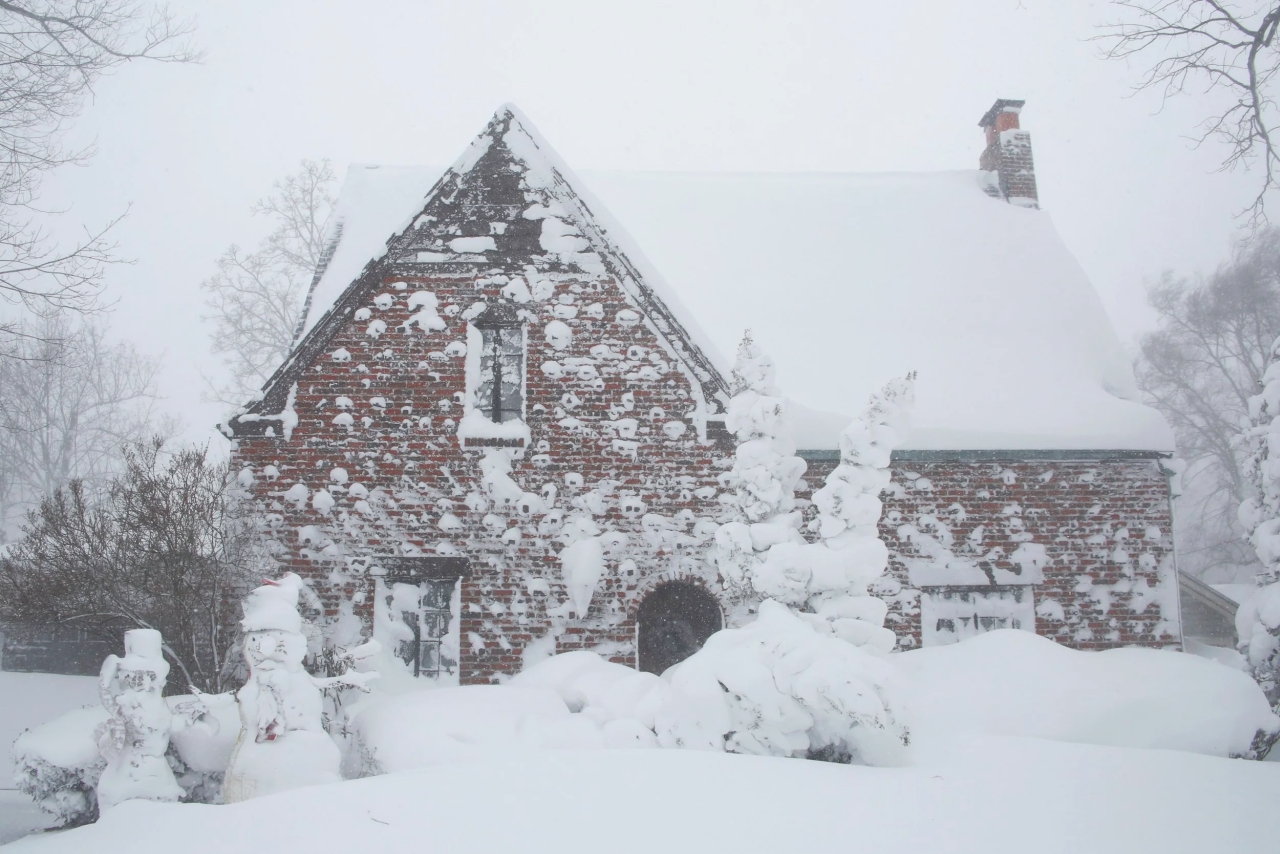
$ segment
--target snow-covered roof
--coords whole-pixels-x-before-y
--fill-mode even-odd
[[[839,430],[864,408],[868,396],[890,378],[917,370],[917,406],[906,450],[1173,450],[1173,436],[1161,415],[1138,401],[1130,365],[1092,285],[1058,236],[1047,212],[1010,205],[983,193],[984,174],[976,171],[911,174],[788,173],[648,173],[590,172],[565,174],[602,228],[727,377],[727,361],[746,327],[777,360],[779,386],[796,402],[797,441],[801,448],[836,448]],[[313,298],[308,330],[419,210],[443,168],[357,166],[349,170],[336,211],[342,235]]]

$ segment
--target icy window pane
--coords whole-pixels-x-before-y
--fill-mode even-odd
[[[481,327],[483,347],[480,362],[480,375],[477,391],[477,406],[488,419],[495,422],[515,420],[521,418],[523,406],[522,396],[524,376],[523,329],[518,326]]]
[[[1017,629],[1035,632],[1034,593],[1030,585],[982,587],[922,587],[921,605],[922,641],[924,646],[934,646],[954,643],[978,634],[999,629]]]

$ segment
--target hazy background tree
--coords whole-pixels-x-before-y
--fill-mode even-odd
[[[163,632],[166,654],[179,677],[170,681],[179,692],[189,685],[212,693],[226,689],[234,671],[227,666],[226,653],[234,638],[234,616],[228,609],[256,572],[271,572],[260,559],[258,537],[245,517],[225,464],[210,460],[207,448],[187,448],[171,455],[163,454],[160,440],[127,451],[123,473],[112,479],[106,493],[95,500],[78,480],[51,494],[31,513],[23,536],[0,561],[0,620],[29,624],[81,627],[94,636],[117,644],[122,630],[151,627]]]
[[[1112,0],[1121,10],[1122,20],[1104,27],[1105,56],[1149,63],[1139,87],[1159,91],[1165,98],[1188,93],[1205,97],[1208,115],[1201,126],[1198,141],[1215,139],[1227,146],[1221,168],[1228,170],[1241,166],[1256,168],[1259,176],[1255,198],[1247,211],[1254,226],[1265,224],[1265,195],[1277,185],[1280,156],[1276,134],[1280,113],[1273,98],[1274,79],[1280,67],[1280,43],[1275,42],[1280,20],[1280,3],[1275,0],[1247,0],[1235,4],[1218,0]]]
[[[303,160],[298,171],[275,183],[272,195],[254,205],[250,212],[271,218],[274,228],[254,252],[246,253],[233,244],[217,262],[218,272],[201,285],[207,293],[208,320],[213,322],[213,352],[222,354],[232,379],[225,385],[210,384],[214,399],[235,407],[251,399],[286,358],[301,331],[316,276],[329,243],[329,224],[333,212],[335,176],[328,160]]]
[[[1239,247],[1233,260],[1206,278],[1177,278],[1168,274],[1149,290],[1149,302],[1158,314],[1158,328],[1142,338],[1136,373],[1140,388],[1169,421],[1177,437],[1179,454],[1188,464],[1176,514],[1182,569],[1215,582],[1250,581],[1256,560],[1237,518],[1237,509],[1247,492],[1241,434],[1248,419],[1248,400],[1259,391],[1272,341],[1280,334],[1280,230],[1264,229]]]
[[[10,540],[24,516],[40,499],[77,480],[88,495],[98,495],[123,465],[123,449],[167,428],[155,419],[157,360],[140,355],[130,343],[108,343],[103,325],[93,316],[69,317],[61,313],[25,320],[12,327],[8,346],[0,350],[0,466],[0,543]]]
[[[83,240],[69,247],[55,244],[41,225],[45,212],[37,204],[40,181],[47,172],[68,163],[83,162],[91,153],[90,148],[68,148],[62,143],[69,121],[79,114],[95,83],[105,74],[131,60],[188,61],[195,57],[181,42],[192,26],[176,20],[165,7],[131,0],[0,0],[0,298],[13,306],[35,311],[82,311],[97,306],[105,265],[112,260],[113,247],[106,236],[113,222],[87,233]],[[13,322],[0,321],[0,331]]]

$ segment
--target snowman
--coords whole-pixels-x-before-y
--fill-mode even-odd
[[[250,671],[247,683],[236,693],[242,727],[229,763],[223,786],[223,802],[231,803],[303,786],[340,781],[340,750],[322,726],[323,688],[339,683],[362,687],[373,674],[354,673],[327,679],[312,678],[301,665],[308,649],[298,605],[303,583],[299,575],[288,573],[278,580],[268,580],[250,593],[243,604],[243,651]]]
[[[172,715],[162,693],[170,667],[163,657],[161,632],[150,629],[137,629],[124,633],[125,657],[108,656],[101,669],[99,685],[102,702],[110,717],[97,731],[99,750],[108,763],[97,785],[98,808],[103,812],[128,799],[143,799],[161,801],[178,801],[183,794],[166,759]]]

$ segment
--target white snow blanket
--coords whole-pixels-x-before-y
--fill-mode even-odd
[[[882,662],[852,647],[853,662],[840,654],[841,642],[808,631],[784,653],[759,633],[740,630],[718,633],[699,654],[671,670],[666,679],[609,662],[587,651],[560,654],[517,675],[509,685],[434,689],[370,700],[354,722],[374,770],[399,771],[481,756],[547,748],[670,747],[724,750],[723,735],[732,732],[731,750],[803,756],[807,749],[839,745],[876,764],[927,762],[978,736],[1017,736],[1130,748],[1164,748],[1227,758],[1245,751],[1258,730],[1280,726],[1255,683],[1245,673],[1196,656],[1155,650],[1074,651],[1025,631],[995,631],[949,646],[895,654]],[[903,753],[891,738],[903,721],[911,728],[912,752]],[[856,713],[887,728],[852,726]],[[880,689],[875,693],[860,691],[862,679]],[[792,617],[794,632],[808,627]],[[773,630],[774,639],[791,637]],[[894,701],[886,710],[881,697]]]
[[[93,826],[19,841],[5,854],[81,854],[92,851],[144,854],[275,854],[279,852],[464,851],[473,854],[540,854],[690,852],[841,852],[983,854],[1133,854],[1273,853],[1280,834],[1280,766],[1167,751],[1141,751],[1020,739],[991,740],[926,768],[877,768],[689,751],[544,751],[518,753],[339,784],[306,788],[223,807],[128,802]]]
[[[420,691],[375,701],[359,713],[354,723],[368,763],[367,771],[392,772],[540,747],[603,747],[603,740],[594,722],[573,714],[556,693],[544,688],[493,686],[462,686]]]
[[[1255,682],[1243,672],[1194,655],[1138,648],[1091,652],[1072,650],[1029,632],[998,629],[952,645],[914,650],[892,656],[903,673],[913,732],[919,749],[938,749],[969,735],[1017,736],[1133,748],[1164,748],[1224,757],[1245,752],[1257,730],[1280,726]]]

